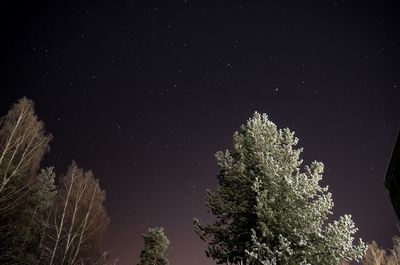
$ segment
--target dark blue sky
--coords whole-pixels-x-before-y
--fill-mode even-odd
[[[374,240],[389,248],[393,234],[397,233],[396,218],[384,187],[383,182],[400,122],[400,27],[399,6],[389,1],[297,1],[291,4],[280,1],[265,1],[257,3],[246,1],[100,1],[40,1],[6,1],[1,10],[1,87],[0,108],[2,115],[19,97],[26,96],[35,101],[38,114],[55,138],[43,165],[55,165],[58,175],[63,174],[73,159],[83,168],[93,170],[107,193],[107,207],[112,220],[103,243],[124,265],[135,264],[143,244],[141,236],[149,226],[164,226],[171,243],[168,260],[175,265],[214,264],[204,256],[205,245],[193,233],[192,218],[196,216],[206,221],[211,219],[206,213],[204,203],[205,189],[215,187],[217,171],[213,153],[229,147],[232,133],[256,111],[267,113],[279,127],[288,127],[296,132],[304,149],[303,157],[306,162],[317,160],[324,162],[326,167],[323,183],[329,185],[335,202],[334,217],[350,212],[360,230],[358,235],[368,241]]]

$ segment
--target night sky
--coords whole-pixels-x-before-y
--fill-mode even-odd
[[[367,241],[375,240],[385,247],[391,247],[391,237],[397,233],[396,218],[383,183],[400,122],[400,6],[388,1],[292,1],[291,5],[276,1],[100,1],[8,1],[1,3],[1,81],[0,110],[2,116],[19,97],[26,96],[34,100],[38,114],[55,138],[42,166],[54,165],[58,175],[63,175],[73,159],[83,168],[92,169],[107,193],[107,208],[112,219],[104,238],[104,247],[120,258],[121,265],[134,265],[144,244],[141,236],[150,226],[164,226],[171,243],[167,256],[172,265],[204,265],[215,264],[203,254],[206,246],[193,232],[192,218],[197,217],[206,222],[212,219],[206,212],[204,198],[206,188],[215,188],[217,171],[214,155],[216,151],[230,148],[232,133],[256,111],[265,113],[280,127],[288,127],[296,132],[304,149],[303,158],[306,163],[316,160],[326,163],[323,184],[329,185],[335,202],[334,217],[350,212],[360,230],[358,235]]]

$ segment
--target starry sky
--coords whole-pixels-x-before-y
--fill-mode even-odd
[[[173,265],[210,265],[215,263],[204,256],[205,244],[193,233],[192,218],[197,217],[206,222],[213,220],[206,212],[204,198],[206,188],[215,188],[217,171],[214,155],[216,151],[230,148],[232,133],[256,111],[265,113],[280,127],[288,127],[295,131],[304,149],[303,158],[306,163],[316,160],[326,163],[323,184],[329,185],[335,203],[334,217],[350,212],[360,230],[357,235],[368,241],[374,240],[386,247],[391,246],[391,237],[398,232],[395,215],[383,185],[384,178],[399,127],[400,69],[400,7],[389,1],[282,1],[142,1],[124,0],[102,1],[16,1],[6,0],[1,7],[1,80],[0,111],[3,116],[11,104],[24,95],[34,100],[39,117],[45,121],[47,130],[54,135],[50,151],[42,165],[54,165],[58,175],[63,174],[73,159],[83,168],[92,169],[107,193],[107,208],[112,219],[104,238],[104,247],[120,258],[121,265],[136,264],[143,242],[141,236],[150,226],[164,226],[171,243],[168,258]]]

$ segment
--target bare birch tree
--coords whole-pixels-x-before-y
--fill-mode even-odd
[[[400,263],[400,238],[398,237],[394,237],[393,240],[394,245],[392,249],[388,251],[378,246],[378,244],[374,241],[370,244],[368,246],[367,251],[362,261],[362,265],[399,265]]]
[[[105,193],[100,187],[97,179],[94,178],[91,171],[86,172],[78,168],[74,162],[69,168],[67,174],[62,177],[57,195],[54,202],[49,221],[42,244],[42,255],[41,259],[43,264],[52,265],[65,265],[88,264],[96,259],[99,254],[98,249],[98,245],[102,235],[108,223],[108,219],[106,210],[103,204],[105,199]]]
[[[47,149],[51,136],[45,134],[43,122],[39,121],[34,111],[34,105],[32,101],[22,97],[10,110],[7,115],[1,118],[0,123],[0,216],[5,215],[6,212],[16,207],[26,193],[29,182],[35,177],[39,167],[39,163]]]
[[[44,130],[44,124],[39,120],[34,111],[34,105],[32,101],[22,97],[16,104],[14,104],[5,116],[0,118],[0,264],[24,264],[24,261],[31,265],[30,261],[34,259],[30,251],[25,251],[27,246],[33,242],[34,238],[30,230],[37,219],[37,211],[33,211],[32,217],[30,210],[31,204],[37,204],[40,195],[35,193],[39,191],[37,185],[39,164],[48,147],[51,136],[46,134]]]
[[[382,265],[386,264],[387,255],[385,250],[379,247],[375,241],[373,241],[373,242],[369,244],[365,255],[362,261],[364,265]]]

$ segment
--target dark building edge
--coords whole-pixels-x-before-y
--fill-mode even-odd
[[[392,155],[386,175],[384,184],[389,193],[389,196],[397,216],[400,221],[400,130],[398,133],[396,142],[393,151]]]

